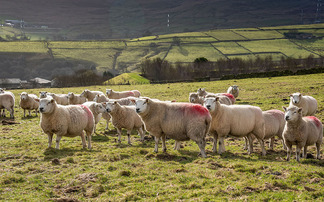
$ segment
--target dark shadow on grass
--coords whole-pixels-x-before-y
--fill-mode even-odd
[[[47,148],[44,152],[45,157],[44,158],[45,161],[49,161],[55,158],[62,158],[70,156],[72,156],[76,153],[74,152],[81,152],[79,151],[86,152],[98,152],[100,151],[85,149],[82,148],[78,149],[73,149],[67,148],[59,149],[51,148]]]
[[[21,117],[22,120],[28,120],[36,118],[39,118],[39,116],[35,116],[31,115],[30,117],[29,115],[25,117]]]
[[[108,142],[109,140],[109,138],[105,135],[94,134],[96,135],[92,135],[91,140],[95,142]]]

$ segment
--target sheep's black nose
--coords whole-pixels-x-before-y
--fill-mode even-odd
[[[43,112],[45,110],[43,109],[45,108],[41,107],[39,108],[40,112]]]
[[[289,120],[289,116],[286,116],[285,119],[286,121]]]
[[[139,113],[140,111],[140,109],[138,108],[136,108],[136,112]]]
[[[206,105],[206,108],[209,109],[211,108],[211,105]]]

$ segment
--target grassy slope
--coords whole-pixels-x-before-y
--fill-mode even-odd
[[[198,151],[197,145],[192,140],[181,144],[185,147],[178,151],[172,150],[174,140],[167,140],[167,153],[161,153],[161,144],[159,153],[153,153],[154,141],[150,140],[140,143],[137,134],[132,136],[133,146],[127,145],[125,131],[121,144],[116,143],[116,132],[104,132],[105,122],[101,121],[98,126],[98,134],[93,136],[93,151],[82,150],[80,138],[65,138],[61,139],[61,150],[47,149],[47,136],[40,130],[38,117],[22,118],[22,110],[15,107],[16,121],[21,124],[8,126],[0,125],[0,200],[44,200],[62,198],[76,199],[89,201],[97,200],[108,201],[143,200],[147,201],[160,200],[193,200],[198,201],[219,199],[228,200],[246,200],[269,201],[283,200],[288,201],[299,200],[323,201],[324,171],[324,160],[304,159],[298,164],[294,158],[289,162],[285,161],[286,152],[282,150],[282,146],[279,140],[275,143],[275,151],[269,151],[267,156],[261,157],[259,146],[255,147],[256,153],[249,155],[243,149],[243,140],[229,138],[225,140],[227,152],[221,155],[211,153],[212,143],[210,137],[206,146],[208,158],[204,159],[197,157]],[[225,92],[229,85],[236,84],[241,88],[238,104],[249,104],[260,106],[263,110],[278,109],[288,105],[288,94],[298,91],[313,96],[318,100],[319,108],[317,115],[323,123],[324,117],[324,74],[255,79],[232,80],[208,82],[144,85],[136,85],[131,88],[141,90],[142,95],[167,100],[187,101],[189,92],[196,91],[199,87],[203,87],[212,92]],[[47,89],[36,89],[27,91],[36,94],[42,90],[58,93],[74,92],[79,93],[85,88]],[[88,89],[104,91],[109,86],[89,86]],[[113,86],[114,90],[129,90],[130,86]],[[55,157],[60,161],[59,165],[51,163]],[[18,93],[26,90],[13,90],[18,100]],[[315,155],[315,150],[312,146],[308,151]]]
[[[111,79],[105,82],[106,85],[112,84],[116,85],[120,84],[124,84],[128,83],[132,85],[145,84],[149,84],[150,82],[149,80],[143,77],[136,73],[124,73]]]

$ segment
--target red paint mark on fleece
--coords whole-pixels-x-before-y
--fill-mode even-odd
[[[231,94],[227,93],[223,93],[221,94],[229,98],[232,102],[233,104],[235,101],[235,97]]]
[[[191,109],[190,112],[196,113],[200,115],[209,115],[209,111],[207,110],[208,109],[198,104],[193,104],[187,103],[189,104],[184,104],[186,109]]]
[[[319,119],[313,116],[306,116],[308,117],[304,117],[313,121],[314,121],[315,125],[319,128],[321,125],[322,124]]]
[[[135,96],[134,92],[131,91],[127,93],[129,94],[127,95],[131,96]]]
[[[88,107],[84,105],[78,105],[81,106],[84,110],[85,108],[86,113],[87,111],[87,116],[93,118],[93,114],[92,113]]]

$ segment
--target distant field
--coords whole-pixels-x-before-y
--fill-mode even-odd
[[[0,52],[43,53],[48,53],[55,58],[85,61],[95,64],[99,71],[114,70],[114,72],[135,71],[139,71],[138,66],[143,59],[160,57],[167,60],[172,63],[177,62],[192,62],[198,57],[204,57],[211,61],[215,61],[221,58],[226,58],[231,59],[237,57],[245,59],[254,58],[257,56],[264,57],[271,55],[274,60],[280,60],[281,57],[305,58],[312,54],[316,57],[323,56],[324,49],[323,47],[324,39],[320,38],[324,36],[324,24],[315,24],[311,25],[303,25],[272,27],[213,30],[202,32],[190,32],[162,35],[149,36],[138,38],[120,40],[92,41],[49,41],[48,48],[45,42],[40,41],[20,42],[0,42]],[[283,34],[290,31],[296,31],[310,33],[319,38],[302,40],[290,39],[285,38]],[[16,31],[9,29],[5,32]]]
[[[138,89],[142,95],[163,100],[174,100],[187,103],[189,92],[195,92],[198,88],[205,87],[208,92],[225,92],[229,86],[234,84],[239,86],[240,93],[236,104],[247,104],[258,106],[263,110],[276,109],[282,110],[282,106],[288,106],[289,94],[299,92],[312,96],[317,99],[319,106],[316,115],[323,123],[324,120],[324,74],[314,74],[310,75],[267,78],[259,78],[206,82],[163,84],[125,85],[107,85],[70,88],[26,89],[12,90],[16,97],[15,120],[18,124],[8,125],[1,125],[2,121],[8,119],[0,118],[0,201],[144,201],[281,201],[324,201],[324,195],[324,149],[322,143],[321,160],[311,158],[303,159],[298,164],[293,153],[290,163],[286,161],[286,152],[282,147],[281,141],[277,137],[272,152],[266,144],[267,155],[262,157],[258,142],[254,146],[254,153],[250,155],[244,149],[244,138],[233,138],[229,137],[225,139],[226,152],[221,155],[212,153],[212,137],[207,137],[207,158],[198,157],[198,147],[194,141],[188,141],[182,142],[182,148],[178,151],[173,150],[174,140],[170,139],[166,140],[167,152],[162,152],[162,147],[160,142],[158,153],[154,153],[154,140],[146,133],[146,139],[143,143],[139,141],[139,137],[134,131],[131,136],[132,145],[128,145],[126,131],[123,129],[122,142],[117,144],[116,130],[109,123],[109,131],[105,130],[105,121],[101,120],[97,127],[97,134],[92,135],[92,150],[82,149],[81,138],[77,137],[71,138],[63,137],[60,143],[60,150],[53,149],[47,149],[47,136],[42,131],[39,125],[40,120],[33,112],[31,117],[23,118],[23,110],[18,107],[19,93],[24,91],[37,94],[40,90],[56,93],[66,93],[71,92],[80,93],[85,89],[104,91],[108,88],[118,91]],[[309,146],[308,153],[315,156],[315,146]],[[55,135],[53,142],[55,146]]]

